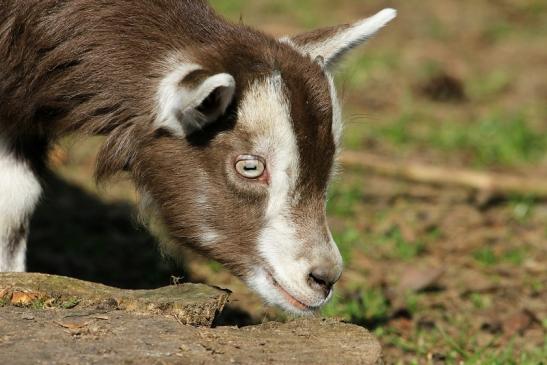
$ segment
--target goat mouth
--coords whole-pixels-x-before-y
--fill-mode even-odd
[[[315,311],[320,307],[310,306],[304,303],[297,299],[286,290],[275,278],[268,270],[266,272],[270,281],[273,285],[282,295],[287,302],[292,306],[303,312],[310,312]]]

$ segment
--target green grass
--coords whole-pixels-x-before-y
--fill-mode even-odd
[[[516,247],[518,248],[513,248],[508,250],[503,253],[502,258],[503,261],[510,263],[517,266],[522,265],[525,260],[527,256],[527,250],[523,247]]]
[[[71,309],[75,307],[80,303],[80,299],[76,297],[71,297],[61,303],[60,302],[60,307],[64,309]]]
[[[350,58],[341,68],[341,72],[337,75],[338,89],[342,90],[346,92],[350,90],[363,90],[372,76],[377,77],[392,72],[400,67],[400,59],[394,50],[386,50],[372,53],[362,53]]]
[[[544,292],[546,290],[545,285],[542,281],[542,280],[536,277],[531,277],[533,278],[530,278],[526,284],[527,284],[530,289],[532,293],[532,295],[537,295]],[[547,324],[547,317],[545,323]],[[544,328],[547,329],[547,326]]]
[[[484,294],[478,293],[471,293],[469,297],[470,300],[473,305],[476,309],[485,309],[489,308],[492,304],[492,301],[490,296]]]
[[[489,247],[484,247],[476,250],[473,254],[473,258],[480,264],[484,266],[492,266],[496,265],[499,261],[499,259],[495,252]]]
[[[485,101],[496,97],[503,92],[509,89],[514,81],[512,76],[508,71],[496,69],[489,72],[483,73],[484,72],[479,73],[468,81],[467,90],[472,100]]]
[[[30,304],[25,307],[28,307],[37,310],[41,310],[46,308],[46,300],[42,298],[37,298],[39,299],[32,300]]]
[[[512,343],[502,348],[495,348],[492,344],[498,339],[494,336],[487,344],[479,344],[478,339],[471,331],[470,324],[460,323],[460,332],[456,334],[449,334],[444,327],[438,325],[430,330],[415,330],[411,338],[405,338],[389,327],[380,327],[373,332],[382,339],[383,343],[398,347],[407,355],[407,359],[396,364],[426,364],[441,363],[449,365],[514,365],[543,365],[547,356],[547,341],[540,347],[524,351],[515,347]]]
[[[525,223],[531,215],[535,206],[536,202],[536,197],[532,196],[512,196],[509,200],[509,205],[511,209],[513,216],[518,222]]]
[[[398,227],[393,227],[384,234],[378,237],[370,239],[367,246],[367,252],[373,255],[379,254],[379,258],[400,260],[405,261],[409,261],[416,258],[421,255],[426,251],[426,246],[425,242],[418,240],[411,241],[406,240]]]
[[[349,264],[351,262],[352,252],[359,244],[362,237],[360,233],[356,229],[352,228],[348,228],[341,232],[333,231],[333,237],[336,242],[345,264]]]
[[[327,205],[327,212],[329,215],[343,217],[350,217],[354,216],[355,209],[358,204],[363,198],[363,186],[356,184],[350,184],[334,183],[330,190]]]
[[[498,112],[476,121],[462,122],[435,121],[433,116],[423,112],[410,112],[403,114],[391,122],[380,126],[368,125],[369,129],[361,134],[361,140],[368,138],[386,142],[402,150],[410,148],[432,148],[447,155],[456,153],[463,156],[469,156],[472,165],[476,167],[505,166],[513,166],[540,161],[547,155],[547,134],[533,128],[523,114],[512,114],[508,112]]]
[[[477,263],[485,267],[489,267],[497,265],[501,263],[506,263],[511,264],[517,266],[521,265],[525,260],[527,256],[527,250],[525,247],[521,247],[509,248],[504,250],[500,253],[496,253],[492,248],[488,247],[481,247],[473,252],[473,257]]]
[[[290,0],[280,0],[273,2],[267,2],[261,9],[267,14],[288,17],[300,26],[307,28],[316,27],[322,18],[318,12],[322,10],[320,6],[317,6],[317,0],[302,0],[297,2]]]
[[[475,164],[479,166],[498,165],[514,166],[524,162],[535,162],[544,156],[547,151],[547,136],[538,131],[532,130],[523,115],[506,115],[499,113],[480,120],[475,124],[465,127],[458,128],[457,124],[453,123],[433,133],[431,137],[433,144],[442,149],[450,151],[460,150],[471,152]]]
[[[247,23],[247,19],[252,22],[257,22],[257,16],[263,17],[267,14],[267,18],[270,22],[274,19],[281,19],[285,22],[289,22],[297,25],[303,28],[309,29],[318,26],[325,18],[323,14],[325,6],[329,4],[327,0],[302,0],[297,2],[290,0],[266,1],[234,0],[210,0],[210,2],[216,10],[236,22],[241,16],[244,22]]]
[[[375,326],[375,324],[384,322],[388,315],[389,308],[388,301],[380,288],[361,288],[355,292],[342,297],[335,295],[331,302],[322,309],[322,315],[329,316],[341,317],[354,323]]]
[[[233,19],[237,19],[242,12],[242,9],[247,2],[246,0],[232,0],[228,1],[224,0],[209,0],[209,1],[216,11],[224,15]]]
[[[491,42],[497,42],[505,38],[514,34],[514,30],[508,22],[504,20],[497,20],[488,25],[483,31],[483,37],[487,40]]]
[[[493,350],[486,348],[479,349],[475,354],[469,354],[463,364],[476,365],[541,365],[546,363],[547,355],[547,340],[543,346],[535,349],[520,353],[515,348],[512,344],[504,348],[497,350]]]

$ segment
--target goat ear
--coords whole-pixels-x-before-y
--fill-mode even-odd
[[[291,45],[303,54],[308,55],[313,59],[317,60],[328,68],[332,68],[334,64],[350,50],[363,43],[371,37],[390,21],[396,17],[396,10],[388,8],[381,11],[371,17],[362,20],[350,25],[344,25],[321,29],[313,31],[292,37],[281,38],[281,41]]]
[[[224,73],[212,74],[196,65],[183,65],[162,80],[158,94],[158,102],[159,106],[158,117],[155,123],[155,128],[163,128],[178,136],[187,136],[203,128],[216,120],[225,113],[233,98],[236,85],[234,78],[230,74]]]

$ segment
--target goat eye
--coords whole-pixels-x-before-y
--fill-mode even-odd
[[[238,156],[235,166],[236,171],[242,176],[249,179],[258,179],[264,174],[265,170],[265,164],[262,159],[257,156],[248,155]]]

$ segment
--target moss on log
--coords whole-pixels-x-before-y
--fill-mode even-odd
[[[180,323],[197,326],[211,326],[216,315],[221,312],[229,297],[229,291],[200,284],[183,284],[170,286],[152,290],[125,290],[66,277],[33,273],[0,273],[0,305],[11,305],[38,308],[58,308],[65,309],[76,308],[117,309],[135,313],[168,315],[174,316]]]

